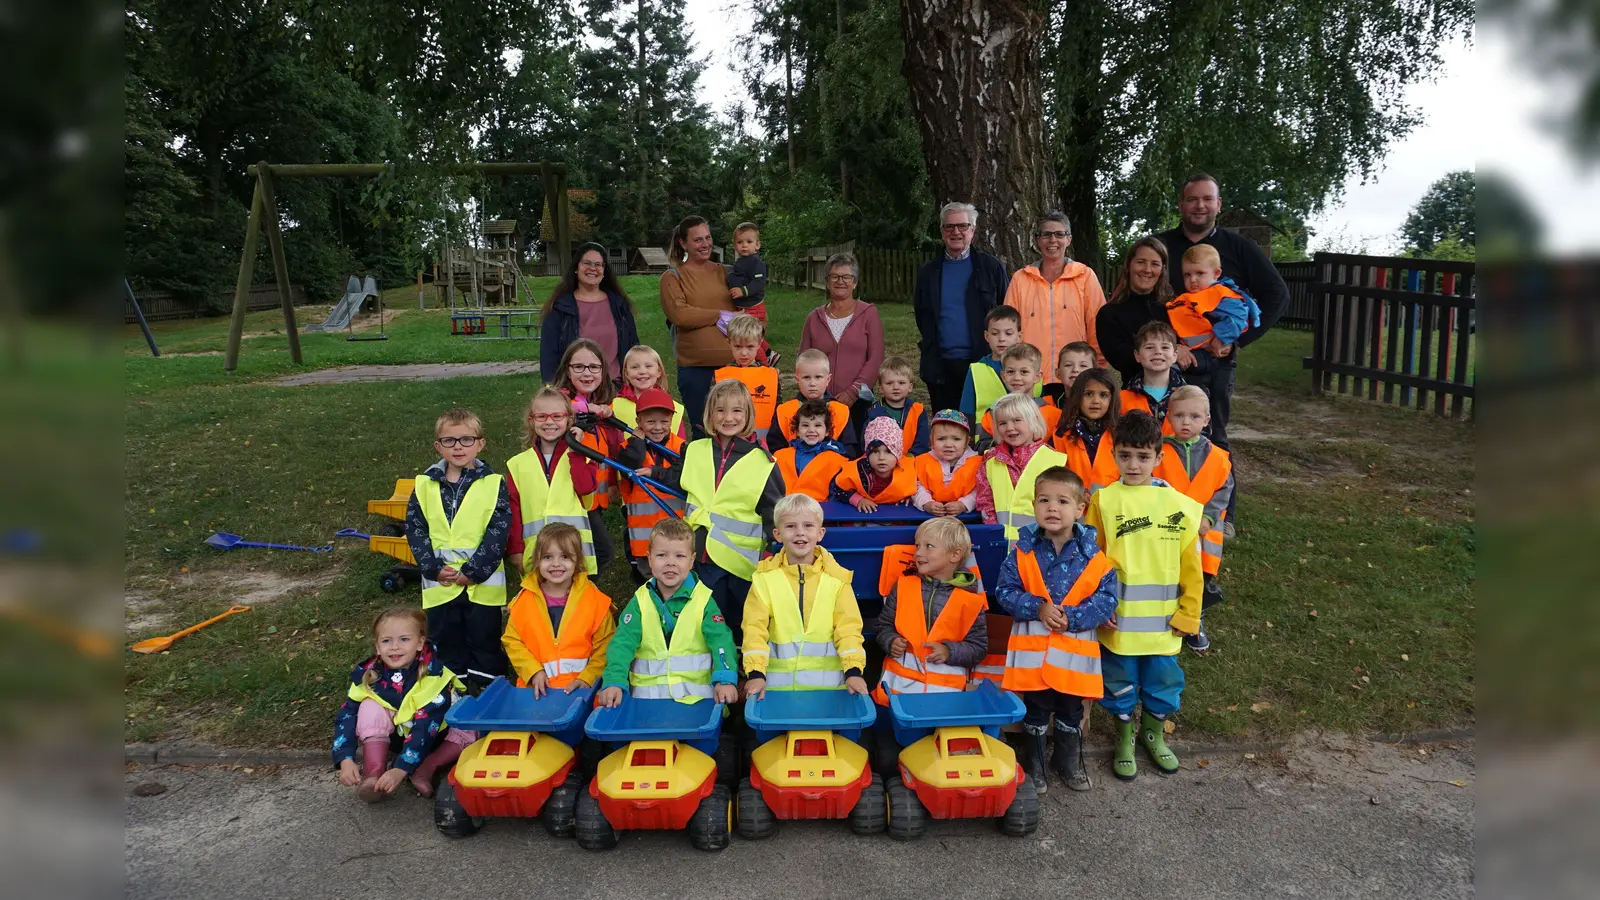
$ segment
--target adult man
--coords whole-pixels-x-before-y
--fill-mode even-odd
[[[958,407],[968,366],[986,353],[986,345],[982,337],[985,315],[999,303],[1009,287],[1009,276],[1002,261],[990,254],[970,248],[978,216],[975,206],[952,201],[941,208],[939,220],[945,252],[919,268],[913,292],[914,315],[919,329],[920,373],[929,388],[932,410],[952,409]]]

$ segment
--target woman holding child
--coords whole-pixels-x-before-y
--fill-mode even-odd
[[[696,434],[703,434],[702,417],[706,398],[714,381],[716,370],[733,362],[728,339],[718,327],[732,317],[735,309],[726,280],[727,268],[712,259],[714,243],[709,225],[703,217],[691,216],[681,221],[673,231],[668,248],[668,256],[671,267],[660,279],[660,305],[671,327],[678,371],[677,383],[686,414]]]
[[[1169,322],[1166,304],[1174,297],[1168,276],[1168,255],[1166,247],[1159,238],[1152,236],[1137,241],[1124,256],[1121,272],[1111,297],[1096,315],[1096,330],[1100,349],[1108,363],[1120,373],[1124,384],[1142,371],[1134,358],[1135,335],[1142,326],[1151,321]],[[1179,368],[1193,364],[1193,357],[1187,347],[1178,346]]]
[[[828,395],[849,407],[856,435],[863,432],[867,413],[871,407],[870,388],[876,383],[885,354],[882,323],[875,306],[854,297],[859,278],[859,263],[851,253],[838,253],[830,257],[825,265],[828,302],[812,310],[804,323],[799,344],[799,353],[815,348],[829,356],[831,379]]]

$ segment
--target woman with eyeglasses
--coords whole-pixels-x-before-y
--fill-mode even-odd
[[[736,311],[726,281],[727,269],[712,258],[714,243],[709,225],[703,217],[689,216],[680,222],[672,232],[667,251],[671,268],[659,279],[660,304],[673,336],[679,394],[695,435],[704,435],[702,413],[717,369],[733,362],[730,346],[723,330]]]
[[[885,353],[883,328],[876,306],[855,298],[859,277],[859,263],[851,253],[837,253],[828,259],[825,266],[827,302],[811,311],[803,325],[798,352],[817,349],[828,355],[831,373],[828,395],[850,408],[854,434],[862,435],[867,413],[872,404],[870,388],[876,384]]]
[[[1036,225],[1033,242],[1041,257],[1037,264],[1025,266],[1012,276],[1004,303],[1018,310],[1022,320],[1021,341],[1037,346],[1048,366],[1055,367],[1063,347],[1073,342],[1084,342],[1095,348],[1096,365],[1105,365],[1096,334],[1096,316],[1107,300],[1095,272],[1087,266],[1070,258],[1071,230],[1067,215],[1053,210],[1041,216]]]
[[[544,306],[541,325],[540,372],[545,383],[554,383],[560,374],[559,363],[563,352],[579,337],[591,340],[601,347],[608,380],[621,385],[621,355],[639,342],[632,305],[608,262],[606,250],[602,245],[590,242],[578,247],[572,264]]]

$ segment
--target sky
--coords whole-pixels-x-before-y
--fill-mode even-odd
[[[1588,212],[1600,206],[1600,170],[1579,167],[1544,123],[1551,111],[1552,86],[1517,68],[1515,52],[1497,32],[1479,28],[1473,46],[1464,43],[1446,48],[1442,70],[1434,81],[1411,86],[1406,99],[1422,113],[1423,123],[1392,147],[1372,180],[1349,179],[1340,198],[1308,223],[1313,233],[1310,249],[1338,249],[1385,253],[1401,250],[1397,234],[1409,210],[1437,178],[1458,169],[1493,168],[1520,187],[1545,222],[1547,248],[1560,253],[1600,248],[1600,218]],[[686,16],[706,66],[700,82],[701,98],[719,112],[747,96],[741,79],[731,67],[741,36],[750,30],[754,15],[748,4],[719,0],[686,0]]]

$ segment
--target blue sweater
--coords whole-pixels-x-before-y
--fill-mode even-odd
[[[1017,552],[1033,551],[1053,602],[1060,603],[1099,549],[1096,542],[1097,530],[1093,527],[1079,523],[1074,525],[1072,537],[1058,554],[1050,540],[1039,534],[1037,526],[1028,526],[1022,530],[1015,548],[1006,556],[993,597],[997,604],[1015,619],[1025,621],[1037,620],[1040,604],[1046,599],[1030,593],[1022,585],[1017,562]],[[1104,576],[1095,592],[1074,607],[1064,607],[1068,632],[1080,632],[1095,628],[1109,620],[1116,610],[1120,583],[1113,567]]]
[[[946,359],[968,359],[972,351],[970,340],[967,306],[965,301],[967,288],[973,269],[971,253],[961,260],[946,259],[942,267],[938,316],[938,330],[941,356]]]

